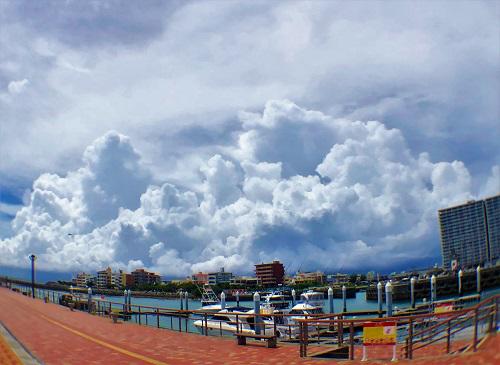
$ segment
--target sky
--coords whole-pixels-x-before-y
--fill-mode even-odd
[[[382,272],[441,264],[437,209],[500,193],[500,25],[499,1],[354,1],[273,1],[142,1],[140,5],[129,1],[0,1],[0,267],[28,268],[28,254],[36,253],[38,267],[47,272],[93,271],[108,266],[129,270],[143,266],[167,277],[181,277],[199,271],[213,271],[221,268],[238,273],[251,273],[254,264],[279,258],[290,274],[298,270]]]

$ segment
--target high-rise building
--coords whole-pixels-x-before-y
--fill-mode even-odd
[[[498,195],[485,199],[485,206],[487,221],[487,226],[489,247],[490,261],[494,261],[500,258],[500,195]]]
[[[284,273],[285,273],[283,264],[276,260],[271,263],[261,264],[256,264],[255,267],[256,276],[260,281],[263,286],[275,286],[279,284],[283,284],[284,277]]]
[[[478,265],[494,260],[499,257],[500,217],[500,195],[485,200],[471,201],[460,205],[438,210],[440,227],[441,243],[443,266],[448,269],[457,264],[464,267]]]

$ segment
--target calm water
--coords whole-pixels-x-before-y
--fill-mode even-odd
[[[181,308],[180,300],[170,299],[148,298],[138,298],[132,297],[131,303],[133,306],[144,306],[164,308],[177,309]],[[197,318],[192,316],[189,320],[181,319],[180,321],[178,317],[160,316],[159,321],[160,327],[178,330],[181,325],[182,331],[186,331],[186,325],[189,332],[198,332],[193,323]],[[365,292],[357,292],[355,298],[347,299],[347,311],[376,310],[378,306],[376,301],[366,301]],[[122,305],[124,301],[123,296],[112,296],[94,295],[93,299],[96,300],[100,299],[118,303],[114,308],[122,311]],[[157,326],[157,319],[155,315],[142,315],[140,320],[142,324],[147,324],[153,326]],[[482,293],[481,300],[500,292],[500,288],[488,290]],[[343,300],[334,298],[334,310],[338,312],[342,311],[343,304]],[[189,310],[202,308],[199,300],[189,300]],[[409,301],[399,301],[393,303],[394,307],[404,308],[410,305]],[[244,307],[253,308],[253,302],[246,301],[239,304]],[[53,292],[57,300],[58,295],[62,294],[61,292],[45,291],[52,299]],[[324,310],[328,313],[328,300],[324,300]],[[131,322],[139,322],[138,316],[132,316]],[[227,306],[236,305],[236,302],[226,301]],[[145,308],[141,308],[141,313],[149,310]],[[44,293],[39,293],[40,297],[43,297]],[[439,300],[448,298],[438,297]],[[417,301],[417,304],[424,303],[421,301]],[[385,302],[382,307],[385,309]],[[137,311],[137,307],[132,310]],[[81,296],[85,298],[86,294]]]

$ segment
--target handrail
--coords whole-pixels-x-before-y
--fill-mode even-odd
[[[403,349],[405,352],[407,358],[412,359],[413,351],[426,347],[433,343],[446,338],[447,342],[446,352],[449,353],[451,336],[471,326],[474,326],[473,340],[472,345],[475,352],[478,340],[478,334],[477,327],[479,322],[490,317],[491,322],[493,320],[491,316],[494,313],[496,317],[499,295],[495,295],[487,299],[468,309],[465,317],[460,319],[458,322],[451,324],[452,321],[459,318],[461,316],[455,316],[449,319],[445,322],[441,322],[433,326],[423,330],[416,334],[407,337]],[[437,328],[442,326],[444,328],[418,340],[413,341],[413,337],[416,337]],[[413,347],[416,343],[422,343],[419,346]],[[466,324],[472,319],[473,324]],[[446,332],[443,336],[439,337],[439,335]],[[485,312],[487,315],[479,316]],[[488,304],[494,301],[494,304]],[[490,322],[490,331],[492,330]],[[432,338],[434,340],[427,341]],[[495,317],[495,323],[497,320]]]
[[[473,306],[458,310],[440,313],[426,313],[422,314],[376,318],[345,319],[340,316],[336,319],[322,317],[322,318],[297,319],[301,333],[299,335],[301,343],[300,355],[303,357],[307,356],[307,345],[309,341],[306,329],[310,326],[315,326],[318,328],[321,326],[333,326],[338,328],[338,342],[340,346],[343,342],[343,329],[347,323],[349,327],[369,322],[395,322],[397,326],[405,325],[409,325],[408,334],[402,349],[406,352],[406,356],[411,359],[413,351],[444,339],[448,339],[447,346],[447,352],[449,352],[449,342],[451,335],[461,331],[472,326],[474,327],[473,348],[477,345],[478,339],[477,323],[489,317],[491,322],[494,314],[496,322],[497,303],[500,298],[500,293],[488,298]],[[426,323],[427,320],[438,321],[437,323],[413,333],[413,326]],[[333,317],[337,315],[331,314],[325,317]],[[420,339],[412,340],[420,335]],[[472,319],[473,323],[469,323]],[[417,344],[415,348],[412,347]]]

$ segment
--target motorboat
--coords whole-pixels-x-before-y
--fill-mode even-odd
[[[321,292],[317,292],[310,290],[307,291],[302,293],[300,297],[302,302],[314,307],[323,308],[324,298],[324,294]]]
[[[273,292],[263,296],[264,302],[267,306],[272,308],[274,309],[281,310],[285,309],[289,307],[289,302],[286,300],[285,295],[281,292]]]

